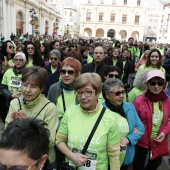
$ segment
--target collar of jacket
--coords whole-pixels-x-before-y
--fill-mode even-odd
[[[166,101],[164,100],[168,99],[168,95],[166,94],[165,90],[162,91],[163,95],[163,100]],[[144,95],[146,99],[147,98],[149,100],[150,100],[147,95],[145,91]]]

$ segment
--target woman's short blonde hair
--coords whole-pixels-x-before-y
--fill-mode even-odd
[[[78,77],[76,79],[74,83],[75,90],[77,90],[83,87],[87,84],[90,83],[96,92],[99,93],[102,91],[102,81],[100,76],[96,73],[84,73],[82,74]]]

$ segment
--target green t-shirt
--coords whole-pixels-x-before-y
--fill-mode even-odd
[[[54,69],[51,65],[51,70],[53,75],[57,69],[58,68]]]
[[[93,58],[89,55],[88,54],[87,62],[90,63],[93,61]]]
[[[22,74],[15,75],[13,71],[13,68],[9,69],[5,72],[5,73],[4,75],[1,83],[8,86],[8,90],[13,93],[18,91],[21,92],[21,78]]]
[[[33,66],[34,66],[33,63],[32,59],[31,61],[30,59],[26,65],[26,67]]]
[[[138,75],[141,71],[146,70],[151,70],[149,71],[154,70],[159,70],[163,72],[165,76],[165,70],[161,65],[160,69],[154,67],[148,66],[150,67],[146,67],[145,64],[142,64],[138,69],[136,75]]]
[[[159,102],[155,102],[153,103],[154,111],[152,117],[152,131],[151,138],[155,138],[157,135],[162,123],[163,119],[163,110],[162,112],[159,108]]]
[[[128,102],[133,103],[134,99],[138,96],[142,94],[142,93],[145,91],[138,88],[134,87],[128,94]]]
[[[123,61],[123,72],[122,73],[121,80],[123,80],[124,74],[124,67],[126,63],[126,61]]]
[[[113,62],[113,66],[116,66],[117,60],[116,58],[116,60],[112,60]]]
[[[63,89],[64,94],[65,106],[67,110],[68,108],[73,106],[76,105],[76,96],[74,92],[74,90],[70,91]],[[61,94],[58,98],[57,102],[56,103],[57,110],[59,117],[62,117],[64,114],[64,108],[63,103],[62,96]]]
[[[92,139],[90,143],[87,151],[86,154],[90,155],[90,159],[85,166],[85,167],[89,166],[91,170],[105,170],[108,168],[108,164],[107,145],[114,144],[116,144],[120,142],[120,137],[118,125],[117,121],[117,117],[108,109],[107,108],[100,122]],[[102,105],[100,103],[99,105],[99,110],[90,114],[89,114],[81,109],[80,105],[77,105],[71,108],[67,109],[64,115],[60,125],[59,132],[67,136],[68,136],[68,140],[67,145],[70,150],[74,152],[78,150],[81,152],[92,129],[102,109]],[[66,161],[71,163],[67,158]]]

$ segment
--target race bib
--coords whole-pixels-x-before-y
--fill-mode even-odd
[[[126,153],[127,146],[126,148],[126,146],[124,147],[120,147],[120,154],[122,154]]]
[[[86,155],[91,157],[90,158],[87,162],[85,162],[87,163],[82,166],[78,168],[81,170],[96,170],[97,158],[97,154],[96,153],[86,152]],[[81,153],[82,151],[75,148],[73,148],[72,152],[75,153]],[[74,166],[75,166],[72,161],[69,161],[69,165]]]
[[[20,88],[21,86],[21,78],[19,77],[11,77],[11,79],[9,85],[11,88]]]

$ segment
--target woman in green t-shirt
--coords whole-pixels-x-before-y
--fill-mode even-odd
[[[109,162],[110,164],[111,170],[120,170],[119,154],[120,152],[120,139],[117,118],[109,109],[106,109],[102,118],[91,140],[87,150],[85,154],[82,154],[82,151],[92,129],[94,125],[100,114],[103,107],[98,101],[98,97],[101,92],[102,88],[102,81],[99,75],[95,73],[84,73],[78,77],[75,81],[74,85],[78,99],[80,104],[68,109],[65,113],[61,122],[60,127],[57,133],[56,144],[58,148],[66,157],[65,161],[71,166],[76,167],[80,170],[107,170]]]

